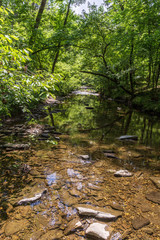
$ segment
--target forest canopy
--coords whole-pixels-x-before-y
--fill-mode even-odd
[[[71,7],[86,2],[82,0],[26,0],[22,1],[16,0],[0,0],[0,73],[1,77],[0,90],[0,115],[9,115],[16,111],[30,111],[37,104],[45,99],[50,95],[53,97],[58,94],[67,94],[80,85],[84,84],[92,86],[103,95],[118,97],[126,96],[132,99],[140,96],[139,102],[145,92],[152,91],[156,92],[159,87],[160,69],[160,7],[159,0],[112,0],[104,1],[103,5],[99,7],[95,5],[89,5],[89,12],[83,11],[81,15],[77,15]]]

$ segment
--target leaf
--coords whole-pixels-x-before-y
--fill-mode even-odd
[[[15,40],[19,40],[18,37],[17,37],[14,35],[9,35]]]

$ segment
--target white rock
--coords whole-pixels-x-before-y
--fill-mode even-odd
[[[106,224],[96,223],[92,223],[86,230],[86,235],[87,235],[98,238],[99,239],[105,240],[109,239],[110,235],[110,232],[106,230],[107,226]]]
[[[134,174],[132,173],[127,170],[118,170],[120,171],[116,171],[114,175],[114,176],[119,177],[130,177]]]
[[[81,205],[83,204],[79,205],[76,208],[78,211],[80,215],[88,216],[92,216],[99,219],[114,221],[115,220],[123,214],[119,211],[114,210],[110,209],[108,209],[90,206],[91,205]]]

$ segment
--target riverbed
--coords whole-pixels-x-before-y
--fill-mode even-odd
[[[44,109],[35,111],[33,118],[26,122],[18,120],[13,122],[8,120],[0,130],[1,144],[0,174],[1,188],[0,195],[1,199],[0,230],[0,239],[27,240],[65,239],[70,240],[99,239],[110,239],[114,240],[127,239],[133,239],[156,240],[160,239],[160,171],[160,123],[159,118],[142,114],[116,102],[112,99],[101,102],[97,94],[91,90],[83,89],[62,100],[41,107]],[[121,170],[123,176],[116,174]]]

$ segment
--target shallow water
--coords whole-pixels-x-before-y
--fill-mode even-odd
[[[72,239],[76,240],[88,239],[85,233],[88,226],[93,222],[103,222],[105,221],[88,216],[79,216],[76,208],[77,204],[86,204],[90,206],[102,207],[104,209],[113,209],[115,204],[123,208],[122,216],[113,222],[105,222],[108,226],[112,227],[112,239],[122,239],[125,233],[129,239],[159,239],[159,233],[160,211],[159,204],[147,199],[145,194],[153,191],[160,192],[150,179],[150,177],[160,177],[159,171],[160,121],[155,117],[146,116],[125,107],[110,100],[105,102],[100,102],[98,97],[90,91],[89,96],[84,89],[85,94],[73,96],[65,100],[63,104],[52,107],[53,116],[56,130],[51,129],[52,121],[50,115],[39,119],[37,123],[32,124],[30,128],[26,125],[18,125],[8,124],[4,127],[8,135],[1,131],[1,145],[5,142],[20,143],[30,143],[30,149],[24,150],[2,149],[0,169],[1,173],[1,193],[0,191],[1,200],[0,239],[22,239],[26,240],[45,239]],[[32,198],[40,193],[47,188],[47,194],[43,194],[41,198],[34,202],[24,206],[17,206],[18,201],[25,198]],[[133,229],[133,220],[140,216],[148,220],[150,224],[138,230]],[[134,174],[132,177],[116,178],[114,172],[121,169],[126,169],[130,171]],[[117,139],[122,135],[138,135],[138,141],[121,141]],[[75,230],[71,225],[74,218],[82,223],[81,227]],[[53,134],[54,131],[63,133],[61,134]],[[27,164],[28,168],[23,164]]]

